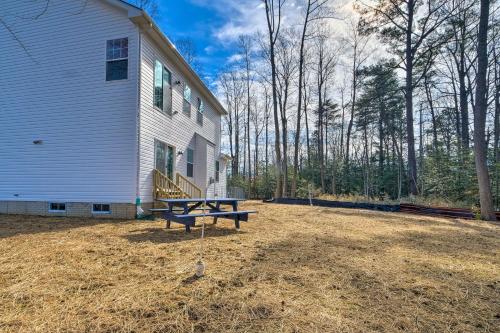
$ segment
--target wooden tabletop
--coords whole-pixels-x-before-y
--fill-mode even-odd
[[[206,198],[208,199],[202,198],[186,198],[182,199],[157,199],[157,201],[159,201],[169,203],[183,203],[202,202],[229,202],[244,201],[247,199],[233,198]]]

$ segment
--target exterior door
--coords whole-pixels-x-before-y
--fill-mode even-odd
[[[174,147],[166,144],[160,141],[156,141],[155,148],[155,168],[163,173],[172,180],[174,176]]]
[[[174,149],[173,147],[168,145],[166,151],[166,176],[173,180],[174,178]]]

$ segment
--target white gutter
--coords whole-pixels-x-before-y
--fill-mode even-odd
[[[138,27],[138,40],[137,71],[137,103],[136,126],[137,141],[136,144],[136,191],[136,205],[138,200],[140,200],[140,154],[141,118],[141,85],[142,79],[141,75],[142,59],[142,36],[141,29],[142,28]],[[139,210],[137,213],[139,214]]]

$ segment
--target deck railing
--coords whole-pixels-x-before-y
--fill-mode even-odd
[[[195,185],[195,184],[185,177],[178,173],[176,175],[176,183],[179,188],[190,198],[201,198],[202,196],[202,192],[200,188]]]
[[[179,198],[189,198],[190,196],[181,188],[169,178],[157,169],[153,169],[153,196],[155,199],[162,198],[172,199]]]

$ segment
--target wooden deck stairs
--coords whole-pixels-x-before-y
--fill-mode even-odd
[[[185,177],[177,173],[175,178],[175,182],[160,171],[154,168],[153,175],[153,197],[155,200],[160,198],[169,199],[197,198],[202,198],[202,192],[200,188],[195,185],[195,184]]]

